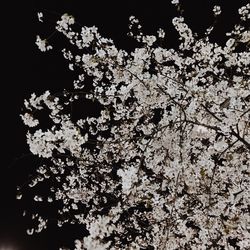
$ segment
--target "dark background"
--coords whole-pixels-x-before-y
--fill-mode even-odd
[[[26,236],[26,229],[30,222],[28,218],[22,216],[23,208],[32,211],[34,205],[31,198],[22,202],[16,201],[16,186],[24,184],[32,173],[39,163],[39,159],[31,156],[25,142],[25,129],[19,116],[25,98],[27,98],[34,92],[39,94],[48,89],[52,92],[57,92],[71,86],[75,76],[68,68],[67,64],[58,49],[45,53],[40,52],[36,47],[35,40],[37,34],[47,38],[53,30],[55,21],[59,19],[61,14],[66,12],[73,15],[80,24],[88,26],[96,25],[103,36],[113,39],[118,48],[132,50],[136,43],[126,35],[128,31],[128,19],[130,15],[135,15],[141,22],[146,33],[155,34],[159,27],[167,30],[168,46],[176,46],[177,35],[172,26],[171,21],[176,14],[175,8],[170,4],[171,0],[153,1],[113,1],[53,0],[47,1],[35,0],[31,2],[23,1],[9,2],[9,4],[1,7],[2,12],[1,43],[2,66],[1,93],[1,109],[2,159],[0,168],[0,250],[4,250],[8,247],[12,250],[52,250],[57,249],[62,245],[67,245],[76,236],[81,236],[80,228],[69,227],[58,229],[53,225],[39,235]],[[186,19],[192,28],[200,34],[213,22],[212,7],[214,3],[221,5],[224,12],[221,16],[213,34],[213,39],[222,44],[225,40],[223,33],[229,30],[237,19],[237,8],[249,1],[237,1],[183,0]],[[66,44],[62,36],[54,35],[49,42],[55,47],[61,48]],[[46,17],[44,23],[38,22],[36,12],[42,11]],[[30,193],[27,188],[26,193]]]

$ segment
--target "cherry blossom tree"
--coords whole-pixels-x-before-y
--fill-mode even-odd
[[[163,47],[166,33],[160,28],[156,35],[145,35],[137,18],[131,15],[128,35],[136,39],[139,45],[131,53],[117,48],[112,40],[101,36],[96,27],[79,27],[72,15],[64,14],[55,26],[56,30],[67,38],[72,49],[63,49],[63,56],[68,60],[70,69],[79,73],[72,90],[65,90],[60,93],[51,93],[47,91],[39,96],[33,93],[29,99],[25,101],[25,112],[20,116],[28,127],[27,140],[31,152],[44,160],[28,186],[33,187],[47,180],[51,180],[50,193],[47,197],[37,195],[33,198],[38,202],[60,202],[61,206],[58,212],[58,226],[68,223],[80,224],[87,233],[75,241],[75,249],[171,249],[250,249],[250,194],[249,190],[250,134],[250,50],[250,33],[247,25],[250,17],[250,3],[239,9],[240,23],[235,25],[231,32],[226,33],[227,41],[223,46],[209,40],[214,26],[209,27],[202,37],[195,34],[189,27],[181,14],[174,18],[172,22],[179,35],[180,42],[177,49]],[[98,108],[95,114],[77,119],[71,115],[77,101],[91,100]],[[45,109],[51,122],[47,129],[40,129],[39,113]],[[37,214],[38,227],[27,230],[28,233],[39,232],[46,228],[48,221]],[[53,48],[48,42],[37,35],[36,45],[44,52]],[[221,12],[220,6],[213,6],[215,20]],[[171,1],[180,10],[179,1]],[[43,13],[38,13],[39,20],[43,22]]]

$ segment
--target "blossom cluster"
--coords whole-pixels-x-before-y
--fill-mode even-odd
[[[83,27],[80,32],[74,30],[75,19],[65,13],[57,23],[56,29],[68,38],[70,42],[79,49],[79,53],[64,49],[63,54],[71,69],[80,72],[73,91],[64,93],[61,98],[48,92],[38,97],[34,94],[25,103],[27,111],[22,117],[24,123],[30,127],[27,136],[27,141],[33,154],[50,160],[51,164],[39,167],[39,174],[45,179],[55,175],[56,187],[51,189],[54,200],[61,201],[63,205],[59,212],[58,226],[68,223],[79,223],[89,234],[75,241],[75,249],[113,249],[240,249],[250,249],[250,184],[249,176],[250,148],[250,53],[249,48],[250,34],[245,21],[249,20],[249,4],[238,10],[243,22],[235,26],[233,30],[227,34],[228,38],[225,44],[221,45],[210,41],[208,32],[203,38],[198,38],[187,25],[183,17],[175,17],[172,23],[179,34],[180,42],[178,49],[166,48],[158,45],[158,41],[165,38],[165,31],[159,30],[158,36],[142,34],[139,22],[134,16],[130,18],[130,34],[142,44],[130,53],[116,47],[111,39],[103,38],[96,27]],[[76,121],[72,119],[68,106],[74,106],[75,100],[80,98],[93,100],[101,105],[101,110],[99,116],[80,118]],[[38,128],[39,111],[46,107],[49,111],[49,116],[53,124],[46,132]],[[216,17],[220,13],[220,6],[215,6],[213,10]],[[37,46],[43,51],[47,48],[40,41]],[[92,82],[92,90],[87,91],[90,78]],[[40,181],[36,177],[34,186]],[[177,6],[180,1],[172,1]]]

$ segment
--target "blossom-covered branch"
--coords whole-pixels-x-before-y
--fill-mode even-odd
[[[173,24],[179,35],[180,41],[178,49],[162,47],[160,41],[165,38],[165,32],[160,29],[156,36],[142,34],[140,22],[134,17],[130,17],[129,34],[141,44],[130,53],[116,47],[111,39],[103,38],[96,27],[85,27],[77,28],[73,17],[65,13],[57,23],[56,30],[64,35],[77,50],[62,49],[63,55],[69,62],[69,68],[80,73],[74,84],[74,91],[65,91],[58,95],[47,92],[39,97],[33,94],[29,100],[25,100],[26,111],[22,116],[23,121],[30,128],[27,134],[27,139],[31,152],[49,161],[38,169],[39,177],[34,177],[31,187],[43,180],[52,176],[57,182],[51,189],[49,201],[62,201],[62,207],[58,212],[58,226],[67,223],[78,223],[89,233],[76,241],[76,249],[205,249],[231,249],[232,238],[235,242],[235,249],[246,249],[250,248],[249,183],[250,141],[250,70],[250,53],[249,49],[250,33],[248,27],[250,3],[238,10],[242,22],[236,25],[232,31],[227,33],[228,38],[224,46],[210,41],[211,27],[204,37],[198,38],[188,26],[182,16],[173,18]],[[92,100],[100,105],[100,112],[92,117],[73,119],[71,114],[75,101],[80,98]],[[48,115],[53,125],[45,131],[39,128],[39,111],[45,109],[50,111]],[[52,49],[50,45],[38,36],[36,42],[41,51]],[[213,10],[215,17],[221,13],[220,6],[215,6]],[[38,233],[46,222],[39,217]],[[36,201],[43,202],[43,198],[36,197]],[[171,1],[177,7],[180,1]],[[43,17],[39,12],[39,20]]]

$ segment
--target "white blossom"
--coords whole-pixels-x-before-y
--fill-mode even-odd
[[[246,20],[250,19],[250,3],[249,3],[246,5],[241,7],[238,11],[242,20],[246,21]]]
[[[227,33],[224,46],[211,41],[210,36],[214,26],[209,27],[202,38],[195,35],[182,16],[174,17],[172,22],[179,35],[180,42],[177,49],[167,48],[161,45],[166,33],[161,28],[156,35],[143,34],[139,21],[135,16],[130,16],[129,33],[140,45],[130,52],[117,48],[112,40],[101,36],[96,27],[82,27],[79,31],[75,31],[74,18],[65,13],[57,23],[56,30],[63,34],[76,49],[74,53],[67,49],[62,50],[64,58],[69,62],[69,67],[76,72],[80,71],[73,83],[73,91],[63,90],[60,94],[47,91],[40,95],[32,94],[30,98],[24,101],[25,110],[21,116],[24,123],[28,127],[27,140],[31,153],[45,159],[43,164],[37,168],[37,175],[28,182],[29,188],[38,187],[40,183],[52,179],[56,186],[50,186],[50,193],[46,196],[35,194],[33,201],[43,203],[61,202],[57,224],[61,227],[68,223],[76,223],[86,227],[88,234],[75,241],[75,249],[101,250],[108,249],[187,249],[220,249],[226,246],[231,249],[230,240],[234,239],[236,246],[241,250],[248,249],[250,236],[249,231],[250,222],[249,209],[250,196],[249,189],[250,136],[249,113],[250,94],[249,69],[249,30],[245,21],[249,19],[249,4],[239,9],[241,23],[235,25],[231,31]],[[83,104],[83,109],[92,109],[87,103],[100,104],[100,111],[77,119],[74,114],[75,102]],[[26,233],[40,232],[47,227],[48,220],[35,213],[31,218],[39,223],[36,229],[29,229]],[[38,36],[37,43],[40,50],[45,51],[51,47]],[[43,129],[39,114],[47,111],[48,127]],[[222,12],[220,6],[214,6],[213,12],[216,17]],[[18,189],[17,199],[22,197],[22,191]],[[170,1],[175,5],[179,8],[179,1]]]
[[[217,5],[215,5],[213,9],[214,15],[217,16],[221,14],[221,7]]]
[[[171,3],[174,4],[179,4],[179,0],[172,0]]]
[[[44,52],[52,49],[53,48],[50,44],[49,46],[46,39],[42,40],[39,35],[37,35],[36,40],[36,44],[41,51]]]
[[[39,21],[42,22],[43,22],[43,13],[42,12],[38,12],[37,15]]]
[[[22,121],[23,119],[24,124],[30,127],[34,127],[38,125],[39,123],[38,119],[34,119],[34,117],[30,114],[28,113],[23,114],[25,115],[21,115]]]

